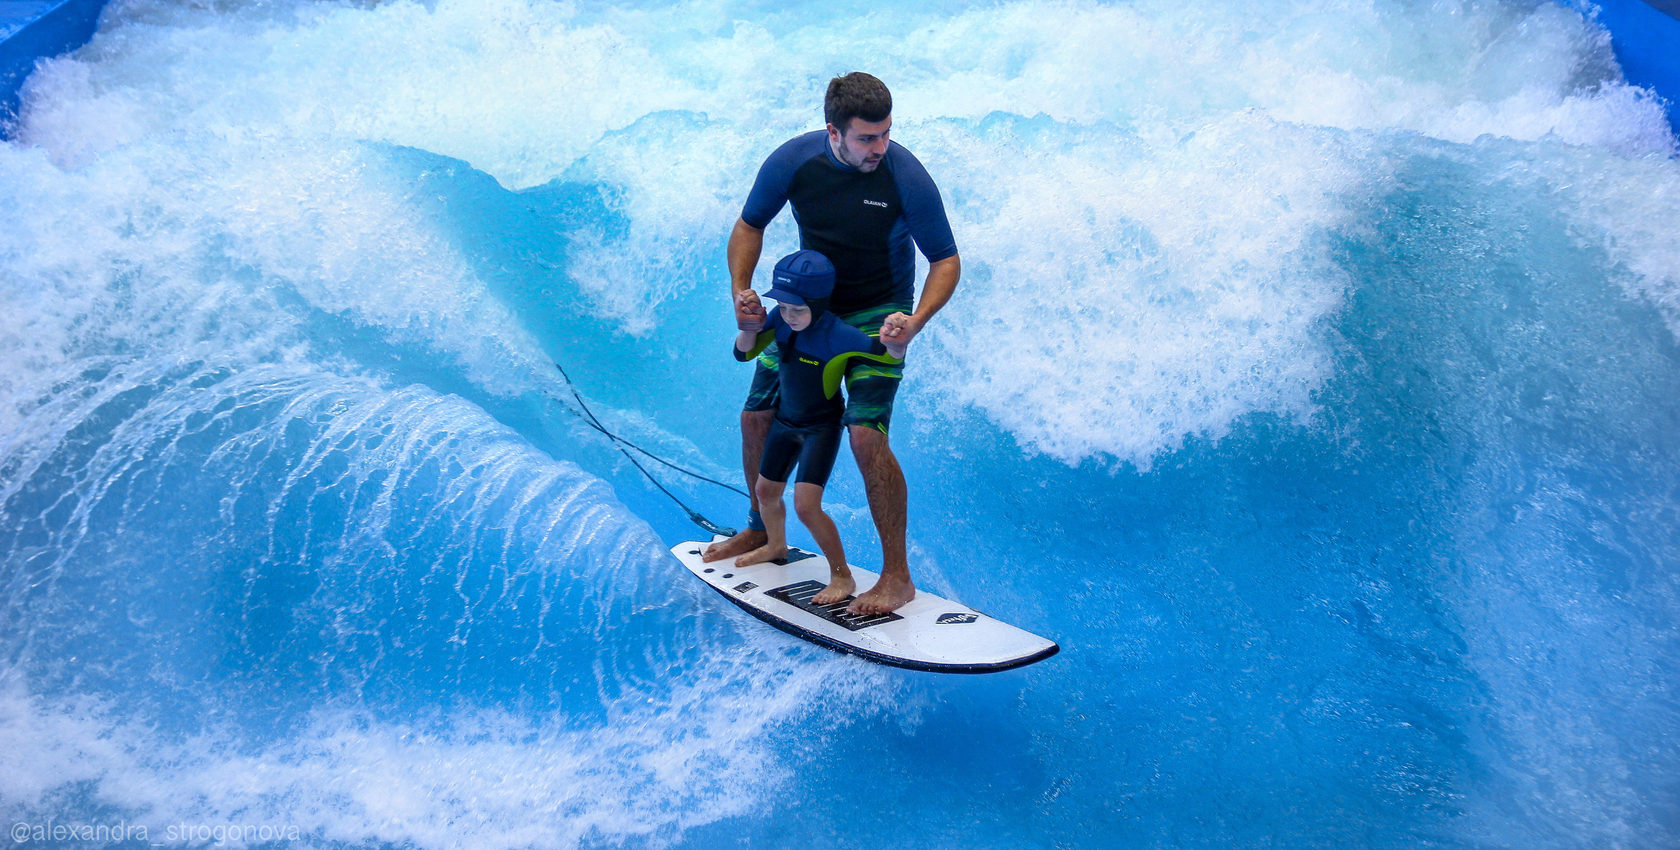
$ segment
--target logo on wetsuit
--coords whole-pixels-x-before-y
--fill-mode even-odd
[[[864,199],[861,203],[885,209],[889,208],[889,204],[886,202]]]

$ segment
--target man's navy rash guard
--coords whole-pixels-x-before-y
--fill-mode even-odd
[[[841,314],[893,303],[912,304],[915,266],[912,241],[931,263],[956,255],[957,249],[938,189],[920,162],[904,147],[890,140],[881,164],[872,172],[861,172],[834,158],[825,129],[794,137],[774,151],[762,166],[740,216],[745,223],[762,231],[788,202],[799,226],[801,247],[823,253],[836,268],[836,285],[829,308]]]

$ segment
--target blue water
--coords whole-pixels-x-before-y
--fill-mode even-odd
[[[1533,2],[928,2],[870,7],[704,0],[671,6],[488,0],[368,4],[117,1],[90,45],[35,72],[0,174],[0,815],[10,825],[119,823],[179,846],[179,825],[290,829],[299,846],[410,847],[1351,847],[1673,847],[1680,839],[1680,272],[1680,160],[1656,98],[1622,82],[1604,31],[1572,8]],[[892,437],[911,484],[911,553],[919,584],[1057,639],[1063,653],[1034,667],[985,677],[945,677],[879,668],[798,642],[727,607],[665,554],[699,531],[581,418],[557,361],[608,427],[697,471],[732,480],[746,370],[730,359],[723,244],[760,159],[780,140],[816,125],[826,79],[858,66],[895,89],[895,133],[940,180],[965,262],[962,289],[915,347]],[[858,564],[879,564],[861,483],[843,458],[828,503]],[[662,481],[714,520],[739,522],[738,496],[663,472]],[[770,229],[767,263],[797,240],[787,215]]]

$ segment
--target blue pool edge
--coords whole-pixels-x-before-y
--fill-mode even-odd
[[[10,139],[16,122],[22,87],[41,59],[62,55],[87,43],[96,31],[99,18],[108,0],[42,0],[38,2],[7,3],[6,7],[9,13],[0,25],[13,31],[0,42],[0,138]]]
[[[1590,4],[1598,7],[1597,20],[1610,32],[1612,45],[1627,82],[1652,90],[1662,99],[1671,132],[1680,135],[1680,47],[1680,0],[1595,0]]]

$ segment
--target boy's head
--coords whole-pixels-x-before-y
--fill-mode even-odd
[[[765,295],[782,303],[784,316],[793,330],[802,330],[821,316],[827,306],[835,281],[835,270],[829,260],[818,251],[800,250],[784,257],[775,265],[771,287]]]

